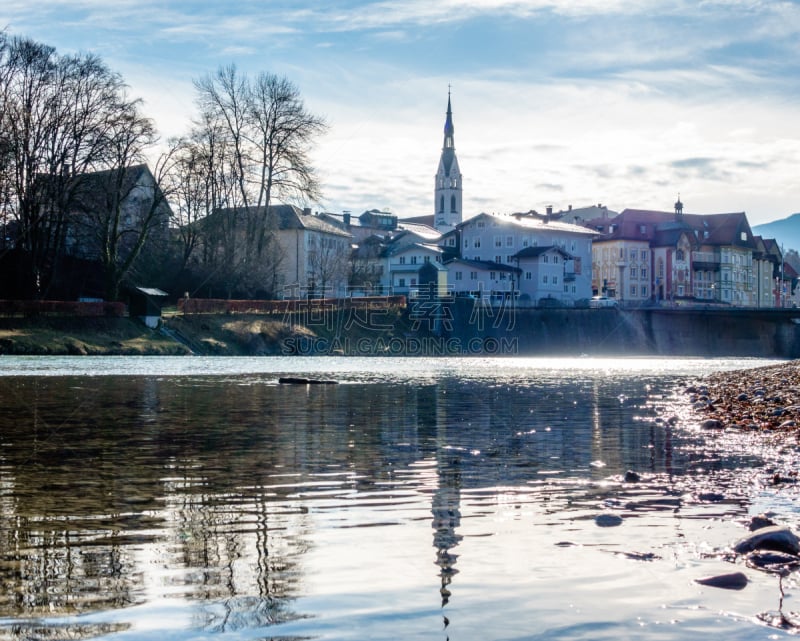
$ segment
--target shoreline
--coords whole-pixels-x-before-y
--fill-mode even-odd
[[[685,390],[689,402],[696,416],[700,417],[700,428],[711,430],[723,430],[727,429],[774,434],[798,434],[800,423],[800,360],[792,360],[782,363],[742,370],[736,370],[711,374],[698,381]]]

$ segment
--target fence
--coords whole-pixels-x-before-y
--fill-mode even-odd
[[[283,314],[297,312],[322,312],[355,309],[380,310],[406,307],[406,296],[374,296],[367,297],[311,299],[273,300],[236,300],[189,298],[179,299],[177,307],[179,313],[190,314]]]
[[[82,317],[96,317],[101,316],[122,317],[126,315],[126,304],[119,302],[103,302],[50,301],[28,300],[0,300],[0,316],[5,317],[63,316]]]

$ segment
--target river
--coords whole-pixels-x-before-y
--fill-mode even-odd
[[[773,487],[766,481],[775,469],[797,468],[795,448],[768,447],[752,435],[701,432],[681,391],[687,383],[712,372],[765,365],[775,361],[718,359],[398,358],[4,357],[0,358],[0,639],[226,640],[375,639],[494,640],[635,639],[687,641],[710,635],[750,641],[791,636],[763,622],[780,609],[791,613],[797,584],[791,576],[783,582],[783,602],[777,577],[743,567],[724,555],[753,515],[770,510],[780,522],[797,525],[799,498],[795,486]],[[739,570],[751,580],[744,591],[702,587],[695,579]],[[288,375],[337,380],[337,385],[281,385],[277,378]],[[639,482],[625,482],[628,470],[638,473]]]

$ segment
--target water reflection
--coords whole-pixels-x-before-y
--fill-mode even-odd
[[[297,622],[325,615],[308,598],[324,592],[322,568],[339,561],[325,557],[325,546],[345,528],[365,546],[373,544],[356,531],[366,527],[411,533],[420,521],[428,522],[428,548],[407,547],[403,561],[429,563],[435,567],[435,583],[422,573],[412,578],[415,594],[433,594],[446,614],[457,598],[466,513],[470,513],[469,563],[484,558],[475,541],[492,534],[488,515],[497,519],[497,504],[507,500],[516,520],[527,510],[543,519],[572,522],[591,516],[602,503],[635,514],[676,510],[681,504],[679,478],[701,458],[709,470],[736,468],[743,460],[709,460],[689,445],[691,437],[654,420],[662,415],[675,381],[654,375],[613,377],[568,373],[537,380],[536,375],[488,382],[460,378],[308,387],[274,385],[274,377],[253,375],[219,378],[134,376],[5,378],[0,388],[0,628],[12,638],[60,636],[67,624],[70,638],[110,635],[142,622],[126,618],[125,610],[165,601],[193,604],[185,629],[216,633],[266,629],[296,621],[298,637],[315,631]],[[599,483],[630,468],[658,479],[665,491],[613,491]],[[338,587],[344,594],[365,578],[384,588],[393,580],[351,568],[349,582]],[[64,622],[64,616],[113,613],[95,624]],[[420,605],[419,623],[405,622],[427,628],[427,608]],[[385,628],[376,638],[397,638]],[[465,595],[474,587],[474,575],[464,586]]]

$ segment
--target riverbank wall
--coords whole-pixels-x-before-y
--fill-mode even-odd
[[[489,350],[496,349],[498,353],[516,352],[522,355],[612,355],[629,354],[633,355],[722,356],[800,359],[800,310],[766,310],[662,308],[644,309],[519,309],[485,314],[482,318],[456,307],[453,316],[452,332],[447,333],[460,344],[479,346],[482,338]]]
[[[486,308],[458,299],[453,304],[413,303],[404,308],[369,310],[353,309],[277,315],[249,314],[184,314],[164,316],[158,329],[152,329],[131,318],[80,318],[76,317],[0,318],[0,355],[95,354],[193,354],[227,356],[255,355],[450,356],[648,356],[742,357],[800,359],[800,310],[750,310],[717,308],[573,309]]]

